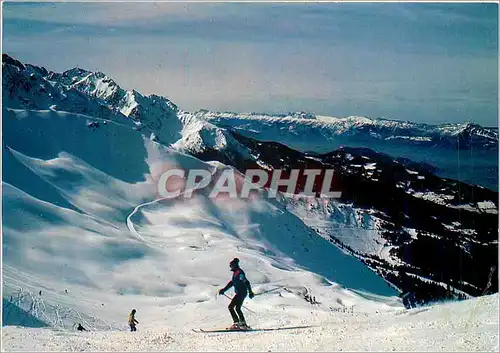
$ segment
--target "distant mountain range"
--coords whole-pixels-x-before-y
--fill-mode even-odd
[[[342,117],[318,116],[309,113],[299,112],[278,115],[229,113],[212,112],[205,110],[200,110],[194,114],[200,118],[214,123],[219,126],[229,127],[240,131],[245,135],[265,140],[278,140],[293,148],[309,152],[326,152],[332,149],[332,146],[347,138],[352,141],[383,141],[395,143],[401,142],[407,144],[432,147],[446,147],[455,149],[486,148],[498,148],[498,128],[486,128],[474,123],[432,125],[383,119],[373,119],[357,116]],[[307,138],[316,137],[312,141]]]

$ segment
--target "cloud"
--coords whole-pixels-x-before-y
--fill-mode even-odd
[[[401,5],[394,8],[400,16],[408,20],[429,23],[435,25],[466,24],[464,25],[478,24],[488,26],[498,26],[498,5],[494,3],[454,3],[450,4],[444,3],[429,4],[432,6],[420,6],[414,3]]]
[[[100,8],[96,18],[94,20],[95,22],[108,21],[112,23],[125,24],[138,21],[141,22],[160,18],[173,20],[181,18],[193,20],[205,19],[215,12],[216,4],[188,2],[158,2],[136,3],[107,3]]]
[[[25,2],[8,2],[3,4],[3,15],[5,20],[26,20],[41,21],[54,24],[92,25],[104,27],[117,25],[124,26],[146,25],[151,20],[160,19],[177,21],[182,20],[196,21],[209,18],[220,13],[221,3],[208,3],[200,1],[180,2],[92,2],[83,3],[82,2],[39,2],[35,3]]]

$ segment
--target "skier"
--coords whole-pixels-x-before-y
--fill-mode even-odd
[[[244,330],[249,328],[246,323],[245,319],[241,310],[244,300],[248,294],[251,300],[254,296],[250,283],[246,277],[244,271],[239,266],[239,258],[234,258],[230,263],[230,268],[233,273],[232,280],[223,288],[219,290],[219,295],[223,295],[229,288],[234,287],[235,295],[232,299],[228,307],[233,320],[233,325],[228,329],[240,329]]]
[[[80,324],[82,323],[78,323],[78,325],[77,330],[80,331],[88,331]]]
[[[136,324],[140,324],[139,323],[135,318],[136,309],[133,309],[129,315],[128,317],[128,321],[131,331],[132,332],[136,331]]]
[[[406,292],[401,294],[402,300],[403,298],[403,303],[406,309],[416,308],[417,306],[416,307],[415,293],[413,292]]]
[[[399,271],[401,286],[400,284],[401,290],[400,297],[402,298],[405,308],[408,309],[416,308],[415,287],[411,279],[405,271]]]

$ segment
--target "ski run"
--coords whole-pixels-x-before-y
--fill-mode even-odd
[[[189,326],[200,325],[209,328],[224,327],[223,320],[205,321],[202,315],[193,314],[190,318],[176,325],[174,317],[166,318],[164,324],[156,323],[156,327],[145,327],[134,333],[117,330],[81,332],[72,332],[52,329],[3,327],[3,350],[8,351],[260,351],[266,352],[279,351],[498,351],[498,294],[465,301],[403,311],[396,308],[384,311],[346,313],[325,311],[314,308],[310,310],[289,308],[280,316],[272,306],[266,305],[266,298],[248,304],[259,313],[255,315],[249,315],[256,328],[274,328],[261,331],[214,333],[195,333]],[[225,306],[220,302],[219,311],[225,311]],[[294,328],[305,324],[311,327]]]

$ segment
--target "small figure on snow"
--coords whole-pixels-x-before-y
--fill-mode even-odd
[[[403,300],[403,303],[406,309],[416,308],[416,302],[415,287],[411,279],[408,274],[404,271],[399,271],[400,279],[400,285],[401,291],[400,296]]]
[[[406,309],[416,308],[417,307],[416,303],[415,294],[414,292],[404,292],[406,293],[401,293],[401,296],[403,300],[403,303]]]
[[[78,325],[77,330],[80,331],[86,331],[88,330],[84,328],[81,324],[82,323],[78,323]]]
[[[136,324],[139,324],[139,322],[135,319],[136,309],[133,309],[129,315],[128,317],[128,321],[131,331],[132,332],[136,331]]]
[[[244,301],[248,293],[251,300],[254,296],[250,283],[246,277],[244,271],[239,266],[239,258],[234,258],[230,263],[230,268],[233,273],[232,280],[223,288],[219,290],[219,295],[224,295],[225,291],[234,286],[235,295],[232,299],[228,307],[234,324],[228,329],[248,329],[245,319],[241,310]]]

